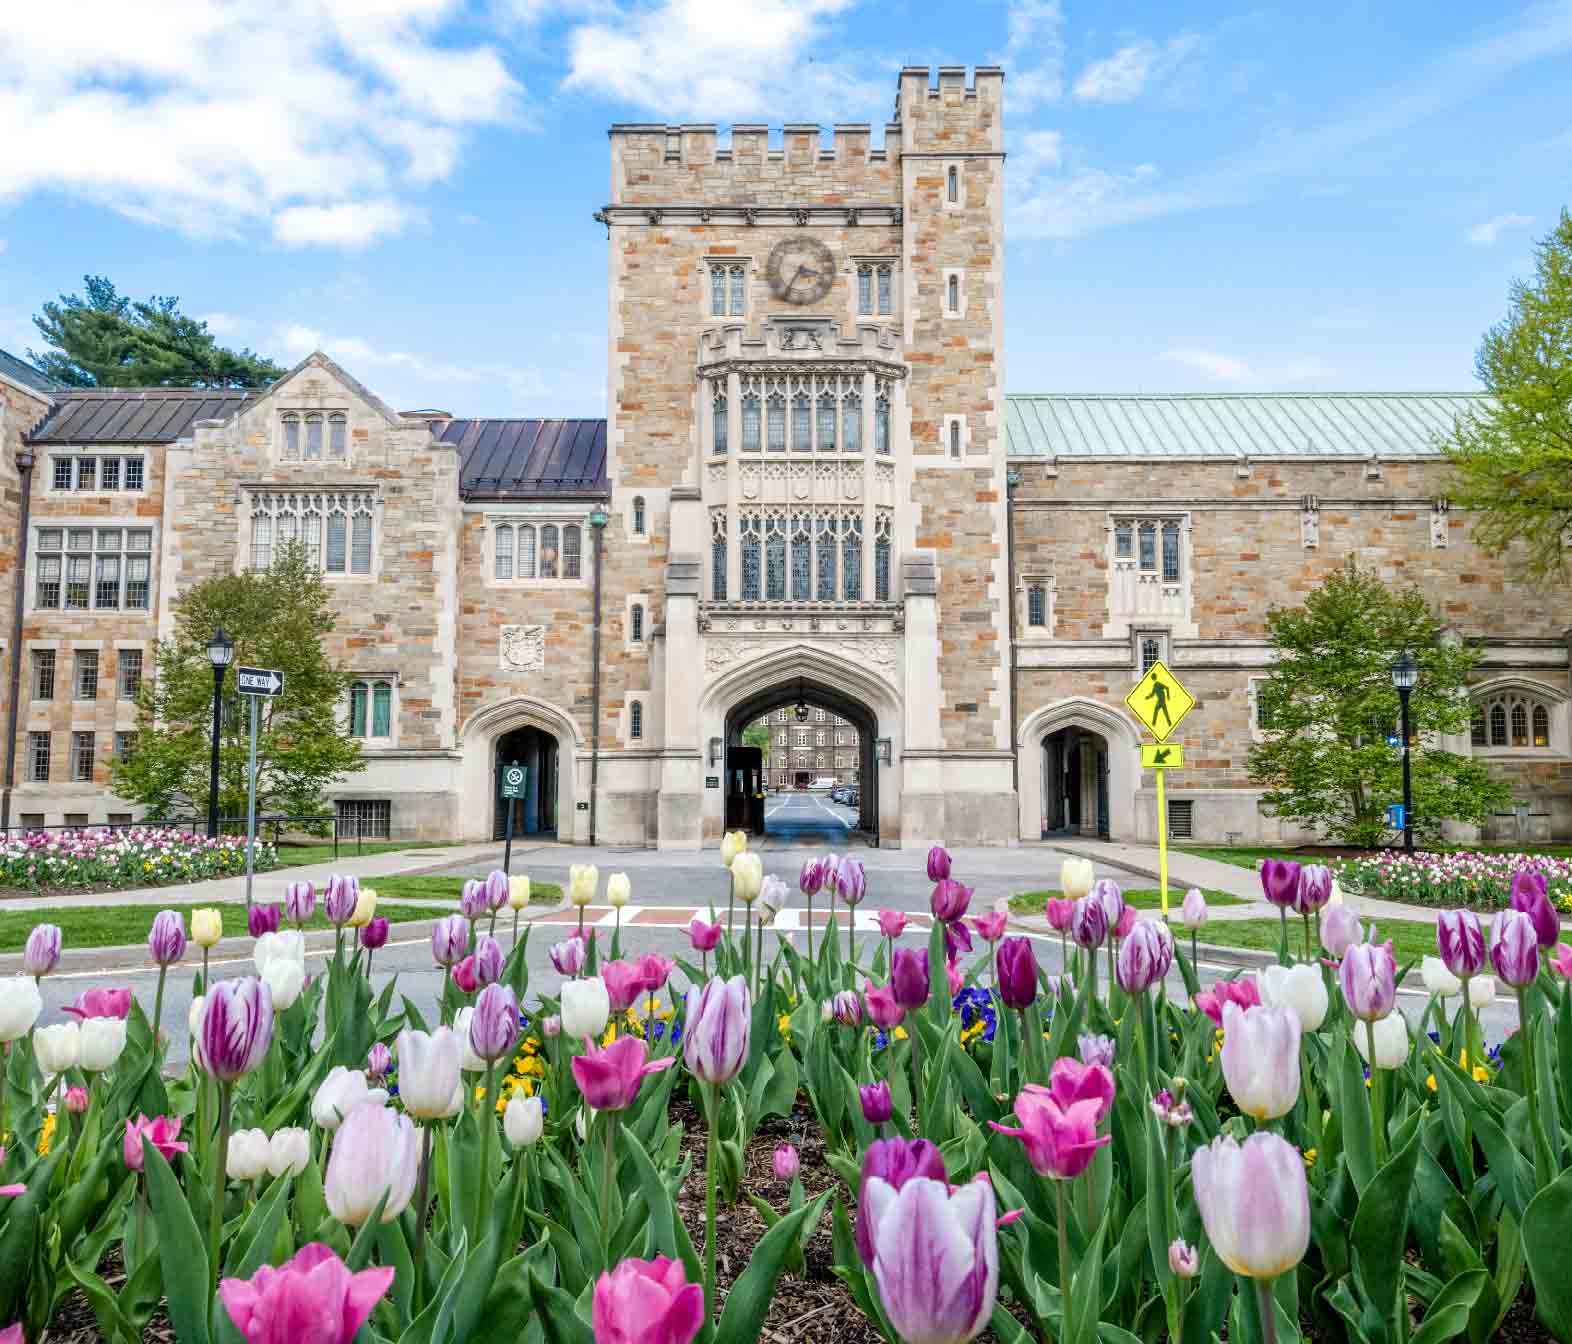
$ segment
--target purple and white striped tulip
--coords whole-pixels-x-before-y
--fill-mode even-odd
[[[822,890],[824,883],[823,859],[814,859],[805,862],[801,868],[799,876],[799,889],[806,897],[817,894]]]
[[[1274,905],[1287,909],[1293,909],[1298,898],[1300,883],[1300,865],[1293,861],[1270,858],[1263,861],[1260,871],[1260,878],[1265,898]]]
[[[1331,896],[1333,875],[1329,867],[1318,864],[1308,864],[1300,869],[1298,886],[1293,907],[1295,913],[1304,916],[1314,913],[1328,904]]]
[[[441,966],[450,967],[467,954],[470,928],[468,920],[461,914],[452,914],[435,921],[431,934],[431,943],[434,960]]]
[[[854,907],[863,900],[866,890],[866,877],[863,864],[855,858],[842,857],[837,864],[835,878],[837,892],[842,902],[850,907]]]
[[[1352,945],[1345,952],[1340,965],[1339,978],[1344,997],[1353,1016],[1363,1021],[1376,1021],[1391,1012],[1395,1001],[1395,965],[1391,951],[1386,945],[1365,942]]]
[[[494,912],[502,910],[507,905],[509,890],[508,874],[499,869],[491,871],[483,882],[488,908]]]
[[[205,1072],[225,1083],[233,1081],[254,1069],[265,1057],[272,1038],[274,1013],[271,991],[264,981],[255,976],[213,981],[204,997],[201,1020],[195,1038],[198,1061]]]
[[[1497,912],[1491,923],[1489,955],[1497,976],[1514,990],[1532,984],[1539,974],[1540,946],[1532,916],[1519,910],[1510,909]]]
[[[504,956],[497,940],[489,935],[481,935],[477,941],[474,957],[474,972],[477,984],[481,986],[491,985],[500,980],[504,967]]]
[[[1102,910],[1108,930],[1114,931],[1125,911],[1126,905],[1118,884],[1114,879],[1102,878],[1094,883],[1088,898],[1098,903]]]
[[[479,994],[470,1023],[469,1038],[470,1048],[481,1059],[491,1062],[508,1055],[512,1050],[520,1034],[519,1013],[516,995],[511,987],[493,983],[486,986]]]
[[[300,880],[289,883],[285,889],[284,902],[284,913],[288,920],[298,926],[309,921],[315,913],[316,895],[314,884],[308,880]]]
[[[691,985],[687,993],[685,1010],[684,1059],[689,1070],[700,1081],[714,1085],[728,1084],[737,1076],[748,1058],[751,1032],[751,1000],[745,979],[740,975],[724,980],[714,977],[701,988]]]
[[[1172,936],[1166,924],[1156,920],[1140,920],[1120,944],[1116,960],[1116,977],[1119,985],[1126,993],[1139,994],[1162,982],[1172,965],[1174,954]]]
[[[341,927],[348,923],[354,913],[358,895],[358,881],[353,875],[331,875],[323,892],[324,914],[335,927]]]
[[[1103,905],[1094,895],[1089,894],[1076,900],[1070,927],[1071,938],[1082,948],[1092,949],[1102,946],[1108,936],[1109,924]]]
[[[586,945],[583,939],[576,935],[551,946],[549,950],[549,957],[554,968],[559,974],[569,977],[575,977],[582,968],[586,957]]]
[[[469,879],[464,882],[459,903],[459,911],[467,920],[474,921],[489,913],[490,909],[484,884],[479,879]]]
[[[1440,957],[1449,972],[1460,979],[1467,979],[1477,974],[1483,969],[1486,959],[1486,944],[1484,932],[1477,915],[1472,910],[1461,909],[1443,912],[1437,918],[1437,944]]]
[[[182,914],[167,908],[156,915],[148,936],[148,948],[150,955],[156,964],[166,967],[180,960],[186,950],[187,938]]]
[[[27,938],[23,955],[23,972],[36,979],[51,973],[59,962],[62,949],[62,931],[58,926],[46,923],[34,926]]]

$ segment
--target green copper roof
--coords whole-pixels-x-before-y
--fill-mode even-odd
[[[1478,407],[1485,398],[1474,394],[1309,393],[1305,394],[1192,394],[1144,395],[1011,394],[1006,396],[1007,449],[1012,457],[1122,457],[1135,458],[1415,457],[1436,455],[1438,440],[1448,435],[1459,413]]]

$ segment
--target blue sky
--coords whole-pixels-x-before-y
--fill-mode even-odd
[[[1008,388],[1017,391],[1469,389],[1479,335],[1504,312],[1509,286],[1572,193],[1572,2],[1500,6],[1366,3],[1176,5],[1034,0],[946,4],[836,0],[170,0],[74,0],[71,5],[29,3],[0,32],[0,345],[19,354],[36,341],[29,319],[41,302],[101,271],[129,294],[176,293],[223,338],[291,362],[319,343],[394,405],[493,415],[597,415],[604,412],[606,234],[590,217],[608,192],[607,123],[619,120],[873,121],[889,118],[900,64],[1003,63],[1006,74]]]

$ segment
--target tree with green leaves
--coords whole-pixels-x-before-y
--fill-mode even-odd
[[[249,350],[233,351],[219,345],[204,322],[180,313],[178,297],[157,295],[140,302],[119,294],[107,276],[84,276],[85,297],[61,294],[59,301],[46,303],[33,321],[50,348],[41,353],[29,351],[30,359],[47,375],[69,387],[154,387],[253,388],[269,386],[287,370]]]
[[[742,745],[761,748],[768,756],[771,741],[768,721],[766,717],[762,717],[748,724],[743,731],[741,739]]]
[[[1449,488],[1458,504],[1477,513],[1472,535],[1486,550],[1510,552],[1525,576],[1538,583],[1567,581],[1568,536],[1572,531],[1572,216],[1564,210],[1556,228],[1537,248],[1534,279],[1514,283],[1508,316],[1486,334],[1476,358],[1476,370],[1490,398],[1480,409],[1461,415],[1446,449],[1453,471]]]
[[[1283,819],[1302,823],[1331,839],[1369,847],[1391,836],[1385,808],[1402,800],[1401,751],[1387,740],[1399,732],[1399,697],[1391,679],[1391,664],[1401,650],[1410,649],[1418,664],[1418,680],[1410,695],[1410,750],[1414,831],[1429,843],[1438,840],[1444,819],[1479,824],[1510,801],[1510,788],[1491,777],[1484,763],[1443,749],[1438,738],[1470,730],[1471,710],[1466,688],[1480,658],[1477,647],[1449,637],[1417,586],[1396,591],[1350,562],[1308,595],[1302,607],[1270,609],[1266,621],[1276,657],[1272,674],[1256,691],[1266,739],[1250,748],[1246,764],[1252,781],[1265,789],[1263,800]]]
[[[145,680],[138,702],[138,730],[129,753],[113,767],[115,793],[148,807],[155,816],[174,816],[187,809],[205,813],[209,787],[213,676],[206,646],[220,627],[235,644],[233,663],[281,670],[285,683],[282,695],[261,700],[259,708],[257,810],[298,816],[330,813],[325,787],[344,775],[364,768],[359,745],[348,733],[341,706],[349,681],[347,671],[327,657],[322,640],[335,627],[325,584],[298,544],[282,547],[267,571],[217,575],[199,582],[176,601],[174,637],[156,646],[153,676]],[[246,815],[250,709],[232,670],[225,677],[220,738],[220,813],[228,818]]]

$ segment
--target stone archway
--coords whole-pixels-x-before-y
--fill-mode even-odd
[[[544,808],[537,802],[535,815],[551,817],[558,840],[575,841],[587,838],[587,814],[580,814],[574,805],[585,792],[578,773],[588,754],[577,725],[567,712],[548,701],[528,696],[517,696],[485,706],[473,714],[460,730],[460,828],[464,840],[491,840],[497,817],[497,774],[500,747],[507,741],[517,743],[519,730],[534,729],[551,744],[553,797]]]
[[[1025,719],[1019,728],[1019,831],[1021,838],[1035,840],[1061,825],[1068,809],[1051,818],[1047,813],[1055,791],[1049,773],[1056,761],[1062,770],[1065,763],[1049,747],[1067,750],[1072,738],[1077,739],[1075,763],[1085,790],[1070,813],[1076,827],[1084,831],[1093,809],[1103,811],[1091,833],[1102,831],[1115,838],[1133,836],[1136,830],[1135,800],[1140,781],[1139,752],[1140,738],[1134,723],[1118,710],[1088,697],[1070,697],[1040,708]]]
[[[862,826],[872,843],[899,844],[901,832],[901,749],[903,721],[901,698],[896,688],[868,666],[808,643],[787,644],[730,666],[707,686],[699,702],[700,740],[707,744],[707,771],[713,776],[722,764],[716,757],[750,719],[776,705],[796,700],[801,694],[857,724],[862,745]],[[722,790],[705,789],[702,809],[703,843],[718,843],[724,825]],[[890,739],[888,763],[879,750],[879,739]]]

